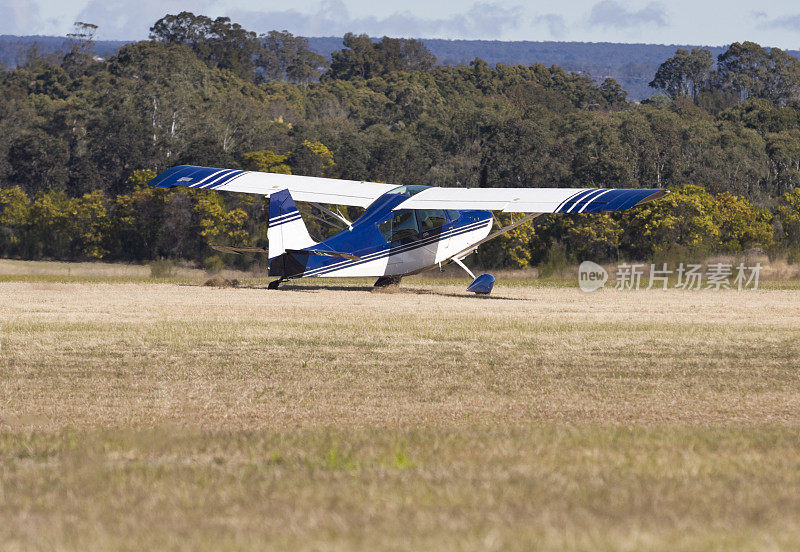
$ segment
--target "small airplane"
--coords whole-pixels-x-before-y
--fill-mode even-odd
[[[452,263],[459,265],[473,280],[466,290],[480,294],[490,294],[496,279],[490,274],[475,275],[463,262],[464,258],[477,250],[478,246],[545,213],[589,213],[624,210],[662,197],[669,192],[664,189],[545,188],[450,188],[415,185],[398,186],[389,184],[183,165],[163,172],[150,181],[150,185],[165,188],[180,186],[198,189],[249,193],[269,196],[268,250],[252,247],[211,246],[225,253],[268,253],[268,276],[278,276],[268,287],[275,290],[285,280],[313,277],[377,277],[376,287],[399,284],[400,278]],[[338,233],[320,242],[312,240],[295,201],[308,202],[322,214],[303,213],[341,229]],[[322,204],[363,207],[366,211],[352,223],[338,209],[334,211]],[[510,213],[513,221],[502,227],[491,211]],[[518,212],[522,218],[513,219]]]

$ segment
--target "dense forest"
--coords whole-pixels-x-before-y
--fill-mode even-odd
[[[145,184],[156,173],[180,163],[408,184],[494,187],[668,187],[674,192],[659,202],[621,214],[550,216],[483,246],[478,259],[485,265],[520,267],[552,263],[557,255],[575,260],[649,259],[740,252],[756,247],[797,261],[800,241],[800,61],[782,51],[737,42],[716,57],[706,49],[679,50],[657,68],[649,84],[660,93],[641,105],[628,101],[626,91],[612,78],[598,83],[588,76],[542,65],[491,65],[478,57],[465,65],[441,65],[425,45],[415,40],[346,35],[329,60],[312,51],[306,39],[275,31],[259,36],[224,18],[212,19],[187,13],[166,16],[153,25],[149,41],[126,44],[106,59],[96,55],[92,25],[79,24],[63,52],[29,52],[16,68],[0,72],[0,256],[27,258],[96,259],[145,261],[163,257],[245,265],[249,258],[220,258],[207,246],[211,243],[266,246],[266,201],[256,196],[148,188]]]
[[[606,78],[613,78],[628,92],[628,99],[640,101],[653,95],[654,91],[649,85],[657,68],[678,49],[690,50],[699,46],[681,45],[568,42],[550,41],[508,41],[420,39],[441,65],[468,64],[478,56],[493,67],[500,63],[507,65],[520,65],[541,64],[546,66],[557,65],[569,72],[580,72],[591,76],[599,82]],[[32,48],[43,54],[69,50],[70,41],[65,37],[0,35],[0,63],[10,68],[16,67],[28,57]],[[329,61],[332,53],[340,50],[343,45],[342,37],[307,37],[308,47],[312,52],[322,55]],[[110,57],[121,47],[131,41],[95,41],[95,51],[99,57]],[[718,46],[703,47],[715,57],[723,53],[727,48]],[[791,55],[799,59],[800,51],[786,50]]]

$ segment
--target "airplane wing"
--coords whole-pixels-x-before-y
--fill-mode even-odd
[[[185,165],[181,165],[163,172],[150,181],[150,185],[166,188],[181,186],[192,188],[270,195],[286,188],[295,200],[330,204],[366,207],[386,192],[398,186],[390,184],[268,173]]]
[[[664,196],[669,192],[664,189],[547,188],[452,188],[432,187],[417,193],[392,209],[433,209],[486,210],[525,213],[590,213],[604,211],[623,210]],[[150,181],[150,185],[166,188],[181,186],[192,188],[268,195],[287,189],[295,200],[330,204],[366,207],[383,194],[398,186],[391,184],[224,169],[186,165],[181,165],[163,172]]]
[[[501,211],[512,213],[589,213],[604,211],[623,210],[662,197],[669,192],[664,189],[545,188],[452,188],[432,187],[416,194],[397,206],[392,210],[411,209],[440,209]]]

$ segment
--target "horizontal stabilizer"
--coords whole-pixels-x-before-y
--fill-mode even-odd
[[[240,254],[247,253],[251,254],[256,253],[266,253],[269,251],[266,249],[255,247],[234,247],[218,245],[209,245],[213,249],[225,253]]]
[[[361,260],[361,257],[348,253],[314,249],[305,249],[301,250],[293,249],[287,249],[286,252],[292,254],[300,254],[331,257],[337,257],[357,261]]]

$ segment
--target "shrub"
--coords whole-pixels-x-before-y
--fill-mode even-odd
[[[555,242],[548,251],[547,260],[538,266],[538,273],[540,278],[546,278],[556,275],[563,276],[569,264],[569,260],[565,245],[560,242]]]
[[[787,258],[787,263],[791,265],[800,264],[800,246],[796,246],[788,249]]]
[[[204,261],[204,267],[206,271],[210,274],[216,274],[222,271],[226,267],[225,263],[221,257],[217,255],[213,255],[208,257]]]
[[[171,260],[162,258],[162,259],[155,260],[150,263],[150,272],[152,278],[170,278],[175,276],[176,272],[175,263]]]

